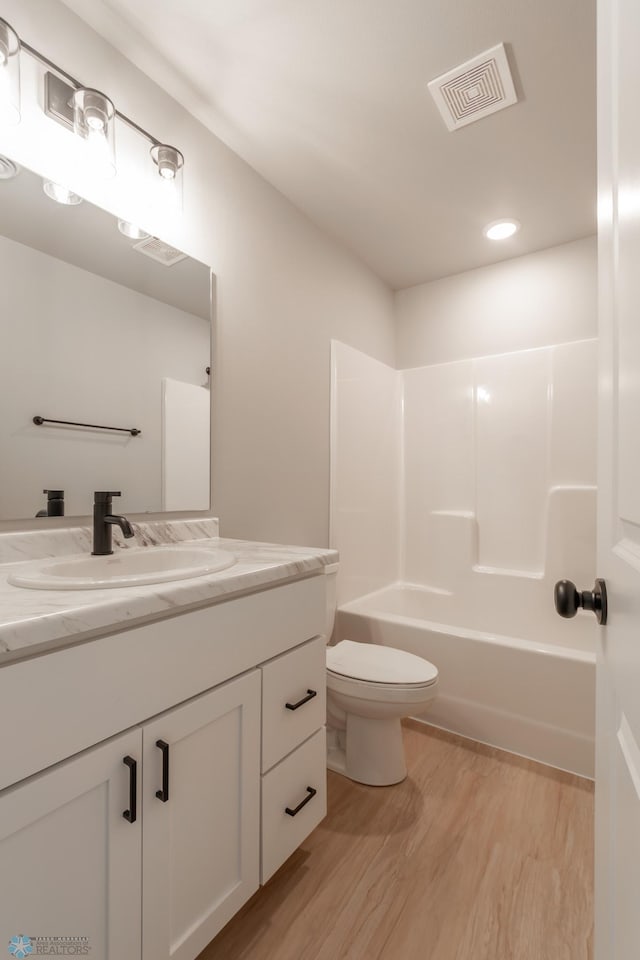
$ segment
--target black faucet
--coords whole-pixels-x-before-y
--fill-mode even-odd
[[[42,492],[47,495],[47,505],[46,509],[41,510],[36,514],[36,518],[59,516],[64,516],[64,490],[48,490],[46,489]]]
[[[109,555],[113,553],[112,544],[112,526],[116,525],[120,527],[124,537],[128,539],[134,536],[134,531],[130,523],[125,517],[111,514],[112,498],[121,496],[121,492],[95,491],[94,496],[93,523],[93,546],[92,555],[97,556]]]

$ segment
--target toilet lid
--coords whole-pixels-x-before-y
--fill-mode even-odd
[[[344,640],[332,647],[327,648],[326,655],[327,667],[329,671],[347,677],[364,681],[390,684],[395,683],[405,685],[430,684],[438,679],[438,669],[427,660],[413,654],[393,648],[372,644]]]

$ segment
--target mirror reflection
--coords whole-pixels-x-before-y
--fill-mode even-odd
[[[209,509],[210,415],[211,269],[71,193],[0,157],[0,320],[2,343],[0,354],[0,520],[91,513],[94,490],[122,490],[117,510],[132,513]]]

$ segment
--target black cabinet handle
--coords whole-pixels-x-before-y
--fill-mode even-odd
[[[131,824],[135,823],[137,816],[137,761],[130,756],[125,756],[122,761],[129,769],[129,809],[123,811],[123,817]]]
[[[287,702],[285,705],[286,709],[294,711],[312,699],[317,696],[317,692],[311,689],[307,689],[307,695],[300,700],[294,704]]]
[[[169,798],[169,744],[163,740],[160,739],[156,741],[156,745],[162,752],[162,789],[156,792],[156,797],[163,802],[167,802]]]
[[[302,809],[316,794],[317,790],[307,785],[307,795],[296,807],[292,809],[288,807],[285,808],[285,813],[292,817],[296,816]]]

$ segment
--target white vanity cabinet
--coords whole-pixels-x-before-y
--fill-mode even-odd
[[[87,937],[90,960],[193,960],[260,885],[288,857],[326,813],[325,701],[324,576],[315,576],[138,627],[0,669],[0,701],[16,719],[15,730],[0,741],[0,783],[11,784],[0,792],[0,943],[14,936]],[[294,816],[290,814],[308,795],[309,786],[315,793]],[[29,690],[28,709],[17,715],[25,691]]]
[[[259,826],[260,674],[256,670],[161,716],[143,727],[143,960],[193,960],[259,886]]]
[[[87,937],[88,955],[96,960],[139,960],[141,953],[145,960],[193,960],[257,888],[259,881],[260,746],[259,671],[255,670],[147,723],[0,795],[0,936],[7,941],[14,935]]]
[[[135,808],[141,782],[142,732],[138,729],[117,737],[112,740],[0,794],[0,941],[4,948],[12,936],[86,937],[87,956],[96,960],[134,960],[141,955],[141,882],[142,824],[139,805]],[[124,810],[130,812],[132,823],[123,817]],[[137,766],[128,766],[122,761],[126,758]],[[135,803],[130,805],[130,791]]]

